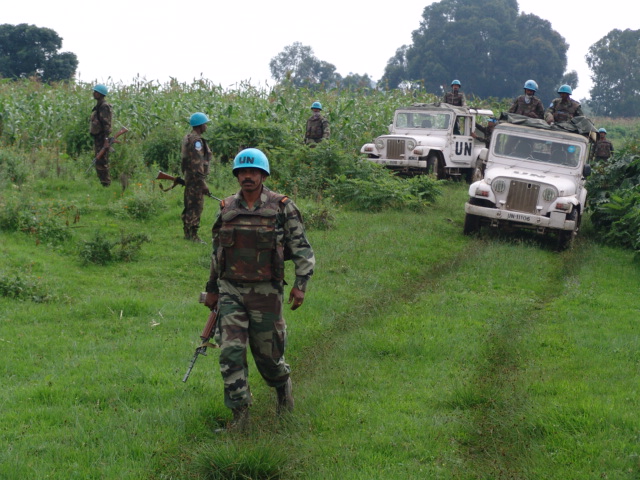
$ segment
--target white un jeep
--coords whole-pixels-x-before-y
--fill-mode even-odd
[[[435,172],[437,179],[443,179],[449,177],[464,177],[470,181],[476,170],[479,152],[486,146],[482,141],[474,139],[471,132],[475,132],[476,122],[486,123],[480,118],[493,116],[492,110],[482,110],[466,107],[459,107],[443,104],[416,104],[395,111],[393,122],[389,128],[390,133],[376,138],[374,142],[365,144],[360,151],[371,161],[403,174],[423,174]]]
[[[469,200],[465,205],[464,234],[470,234],[479,231],[482,225],[503,228],[519,228],[533,230],[541,234],[556,234],[561,249],[569,247],[578,231],[586,202],[585,178],[590,174],[590,166],[586,163],[589,156],[589,137],[593,138],[591,121],[582,117],[582,125],[588,125],[588,136],[549,126],[540,120],[533,121],[534,126],[519,125],[501,122],[494,130],[490,147],[481,153],[481,159],[487,163],[483,179],[469,186]]]

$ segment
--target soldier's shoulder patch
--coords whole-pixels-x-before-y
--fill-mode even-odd
[[[195,149],[199,151],[203,149],[202,143],[199,139],[198,141],[196,141],[194,145]]]

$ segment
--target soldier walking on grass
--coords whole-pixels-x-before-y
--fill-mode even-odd
[[[209,174],[212,152],[202,135],[207,129],[208,118],[204,113],[198,112],[191,115],[190,120],[191,132],[184,137],[181,150],[181,168],[185,183],[184,198],[184,207],[181,217],[183,222],[184,238],[191,241],[204,243],[198,236],[198,230],[200,226],[200,219],[204,205],[204,195],[208,195],[209,191],[206,181]]]
[[[313,147],[318,143],[325,139],[329,139],[330,135],[330,129],[328,120],[320,113],[322,110],[322,106],[320,102],[314,101],[311,107],[313,114],[307,121],[304,143]]]
[[[537,83],[533,80],[527,80],[524,85],[524,95],[517,97],[508,111],[510,113],[514,113],[536,119],[543,119],[544,115],[544,108],[541,101],[535,94],[538,89]]]
[[[246,430],[249,424],[249,410],[252,400],[248,379],[247,347],[250,347],[258,371],[269,386],[275,388],[277,396],[277,413],[291,412],[294,406],[290,368],[285,360],[286,324],[282,314],[284,289],[284,258],[290,258],[295,265],[295,279],[288,301],[293,311],[303,304],[308,281],[313,273],[316,258],[306,237],[300,212],[292,200],[268,189],[263,183],[270,173],[269,162],[264,153],[253,147],[240,152],[234,159],[233,172],[240,186],[240,192],[221,201],[221,208],[212,228],[213,248],[209,281],[206,285],[205,307],[218,308],[218,325],[216,340],[221,348],[219,362],[224,385],[224,403],[234,413],[230,429]]]
[[[110,144],[109,139],[112,127],[112,106],[104,100],[108,93],[108,88],[102,84],[96,84],[93,88],[93,97],[96,101],[96,105],[93,107],[90,120],[90,134],[94,139],[95,167],[98,178],[102,186],[107,187],[111,185],[111,180],[109,166],[109,156]],[[104,148],[105,151],[101,158],[97,158],[99,154]]]

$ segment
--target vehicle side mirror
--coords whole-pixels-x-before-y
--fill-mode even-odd
[[[587,164],[585,164],[583,170],[583,177],[585,177],[585,178],[591,175],[591,165]]]
[[[488,149],[486,148],[484,148],[480,150],[478,157],[480,159],[485,163],[488,157]]]
[[[390,133],[392,133],[393,129],[393,124],[389,124],[388,127],[389,134]]]

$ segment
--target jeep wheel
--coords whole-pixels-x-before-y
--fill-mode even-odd
[[[463,232],[464,235],[471,235],[480,231],[480,217],[476,215],[470,214],[466,214],[464,223]]]
[[[574,240],[577,235],[580,225],[581,217],[576,208],[571,212],[566,219],[575,221],[575,225],[573,230],[569,231],[567,230],[563,230],[558,233],[558,250],[562,251],[564,250],[571,249],[573,246]]]
[[[483,163],[481,159],[477,159],[476,161],[475,168],[471,170],[473,172],[471,176],[469,184],[470,183],[474,183],[483,179]]]

